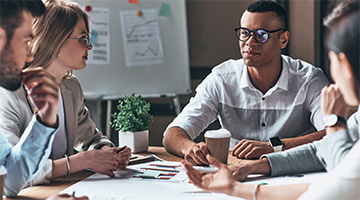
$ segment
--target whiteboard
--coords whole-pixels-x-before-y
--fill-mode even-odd
[[[171,96],[181,94],[187,94],[191,93],[190,77],[188,44],[185,0],[139,0],[139,4],[131,4],[126,0],[95,0],[91,1],[85,0],[74,0],[85,10],[86,6],[91,6],[91,8],[107,8],[109,11],[109,31],[110,41],[109,54],[110,58],[108,64],[94,64],[88,63],[86,69],[74,71],[82,86],[86,98],[98,98],[113,99],[134,93],[146,96]],[[144,65],[130,67],[126,65],[124,44],[120,16],[120,11],[133,11],[136,16],[136,10],[156,9],[158,24],[161,38],[163,53],[163,61],[158,64]],[[159,12],[163,3],[170,5],[170,17],[159,16]],[[132,30],[135,34],[139,26],[134,26]],[[90,22],[90,30],[92,26]]]

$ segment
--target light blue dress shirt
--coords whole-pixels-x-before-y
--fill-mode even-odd
[[[35,116],[33,116],[30,122],[28,127],[25,131],[20,140],[14,147],[9,143],[4,135],[0,134],[0,165],[4,165],[7,170],[7,173],[5,183],[5,195],[9,197],[18,195],[17,194],[28,181],[32,179],[46,161],[49,156],[51,152],[52,142],[53,142],[56,129],[47,127],[37,121]]]

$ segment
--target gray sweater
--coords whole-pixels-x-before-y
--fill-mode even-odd
[[[339,131],[329,136],[325,136],[322,140],[300,146],[281,152],[264,155],[260,158],[267,157],[269,161],[271,169],[271,176],[277,176],[281,175],[302,173],[318,171],[330,171],[334,169],[348,153],[359,138],[360,105],[358,111],[350,117],[347,123],[348,129]]]

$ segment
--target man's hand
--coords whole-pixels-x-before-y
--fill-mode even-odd
[[[183,163],[186,169],[187,173],[188,176],[191,182],[196,186],[202,189],[207,190],[214,192],[218,192],[225,193],[229,194],[232,188],[233,182],[236,182],[235,181],[232,176],[230,171],[227,166],[223,164],[215,158],[209,155],[206,156],[208,157],[206,157],[210,164],[211,164],[218,168],[218,171],[215,173],[211,173],[203,174],[198,171],[194,169],[189,165],[185,163]]]
[[[58,93],[59,91],[57,82],[56,84],[56,79],[42,68],[38,66],[38,68],[26,70],[23,71],[22,81],[26,88],[29,96],[32,102],[38,111],[38,115],[40,118],[41,122],[48,126],[53,127],[57,125],[58,98]]]
[[[243,139],[232,149],[231,154],[241,159],[246,159],[259,158],[261,155],[274,152],[272,147],[270,146],[269,142],[265,142],[255,141],[251,140]]]
[[[130,160],[131,154],[131,149],[129,147],[125,147],[125,149],[123,149],[120,147],[113,147],[103,146],[101,149],[101,150],[106,151],[112,151],[116,153],[115,158],[118,163],[117,168],[120,169],[126,169]]]
[[[191,166],[200,165],[208,165],[209,163],[206,157],[209,153],[205,143],[203,142],[201,142],[190,146],[187,148],[186,149],[184,153],[184,158],[187,163]]]

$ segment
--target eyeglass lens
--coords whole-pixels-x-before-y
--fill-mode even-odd
[[[265,43],[268,39],[269,37],[269,33],[264,30],[259,29],[259,30],[254,31],[250,31],[246,29],[242,28],[241,28],[237,30],[237,35],[239,40],[244,42],[248,40],[251,36],[251,32],[254,33],[255,40],[261,43]]]
[[[84,37],[83,40],[86,46],[89,46],[90,44],[90,39],[88,37]]]

